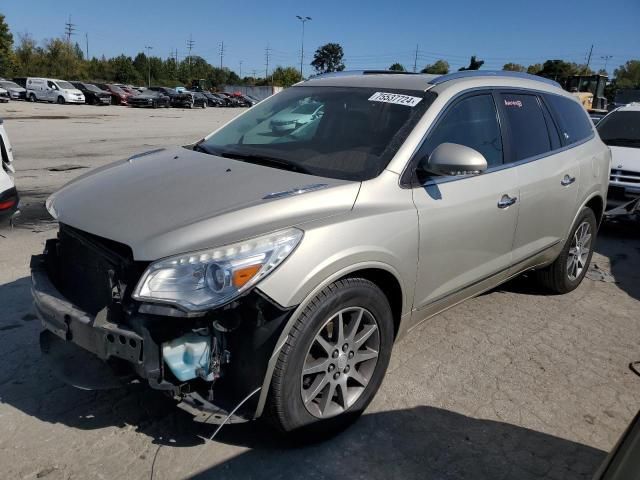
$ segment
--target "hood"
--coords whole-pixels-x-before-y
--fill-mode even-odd
[[[79,95],[83,95],[82,91],[81,91],[77,89],[62,89],[65,93]]]
[[[612,155],[611,166],[612,170],[629,170],[637,172],[640,172],[640,148],[614,146],[610,146],[611,154]]]
[[[26,89],[18,86],[19,87],[9,87],[8,90],[12,92],[16,92],[21,93],[26,91]]]
[[[90,233],[128,245],[133,250],[135,260],[154,260],[171,255],[227,244],[317,219],[351,211],[361,183],[302,174],[219,157],[177,147],[153,151],[111,164],[79,177],[65,186],[47,200],[47,208],[60,222]],[[295,191],[311,185],[315,188],[305,193]]]

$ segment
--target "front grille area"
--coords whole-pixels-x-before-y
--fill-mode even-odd
[[[147,265],[138,262],[134,262],[132,252],[128,246],[87,233],[60,223],[58,238],[47,242],[47,268],[50,278],[61,293],[71,302],[79,308],[93,315],[115,303],[121,304],[129,300],[131,291]]]
[[[610,180],[613,181],[633,183],[640,183],[640,173],[632,171],[615,169],[611,171]]]

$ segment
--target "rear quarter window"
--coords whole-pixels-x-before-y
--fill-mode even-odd
[[[586,111],[577,101],[557,95],[548,94],[544,97],[551,107],[559,121],[562,135],[567,144],[571,144],[579,142],[589,137],[593,131],[593,126],[591,121],[588,116]]]

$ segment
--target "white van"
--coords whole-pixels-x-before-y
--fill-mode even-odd
[[[61,104],[70,103],[85,104],[85,98],[83,93],[68,82],[63,80],[44,78],[26,78],[26,99],[32,102],[41,101],[53,102]]]

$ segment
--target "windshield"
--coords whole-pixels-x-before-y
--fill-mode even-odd
[[[7,89],[12,88],[22,88],[17,84],[13,82],[7,81],[1,81],[0,84],[2,87]]]
[[[56,82],[60,89],[77,89],[73,85],[68,82],[64,81],[58,81]]]
[[[376,177],[386,166],[432,101],[433,95],[424,96],[424,92],[387,90],[385,95],[370,88],[324,87],[299,86],[290,88],[269,98],[239,117],[198,145],[198,149],[213,154],[270,165],[320,176],[359,181]],[[295,120],[289,120],[293,112],[297,113]],[[405,99],[406,104],[401,104],[398,98]],[[259,161],[262,156],[266,162]]]
[[[602,121],[598,123],[597,128],[601,138],[607,145],[616,145],[640,147],[640,111],[618,111],[605,117]]]
[[[85,88],[90,91],[92,91],[97,93],[101,93],[103,91],[100,89],[92,84],[84,84]]]
[[[122,94],[126,94],[126,92],[120,88],[114,85],[110,85],[111,90],[115,93]]]

